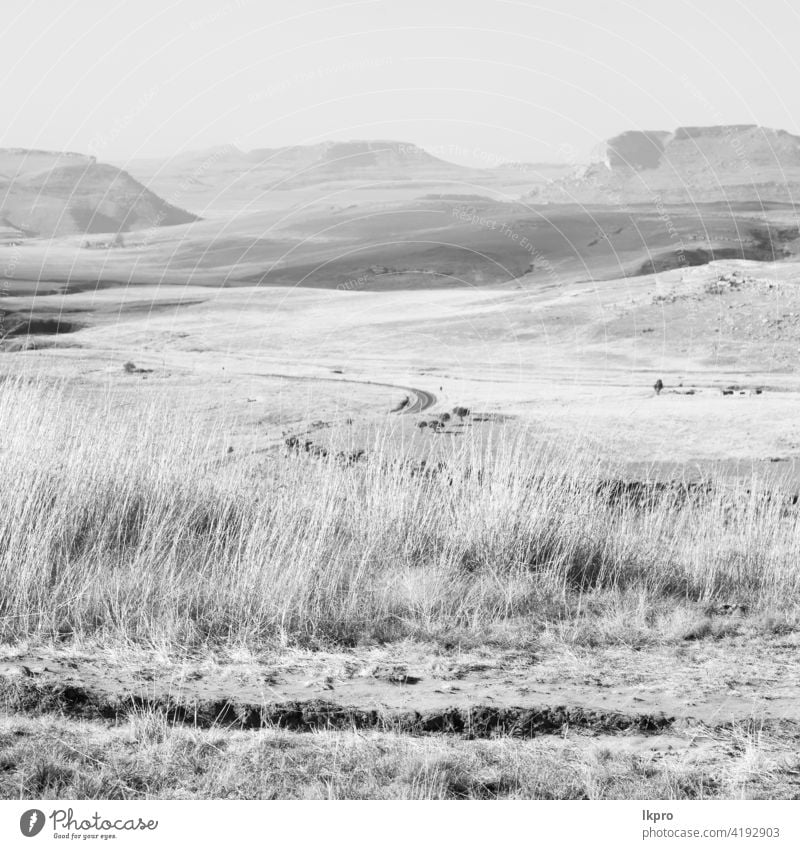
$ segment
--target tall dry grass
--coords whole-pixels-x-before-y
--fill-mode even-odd
[[[443,457],[437,474],[420,474],[405,447],[379,432],[365,461],[351,465],[277,450],[256,467],[214,450],[220,436],[154,406],[116,409],[111,402],[90,408],[66,392],[41,383],[5,381],[0,389],[0,639],[66,639],[75,635],[161,646],[255,646],[276,642],[312,645],[410,637],[488,639],[506,627],[533,633],[603,611],[623,609],[623,631],[629,616],[651,625],[659,610],[714,601],[745,603],[755,610],[793,611],[800,596],[798,513],[757,496],[758,484],[676,505],[667,497],[638,507],[597,492],[602,469],[573,450],[556,453],[498,429],[486,447],[466,436]]]

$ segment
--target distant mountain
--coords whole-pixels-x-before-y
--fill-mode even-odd
[[[532,202],[574,202],[587,204],[670,203],[723,201],[736,202],[748,201],[789,202],[800,200],[800,138],[785,131],[765,128],[754,125],[726,125],[699,127],[681,127],[674,131],[628,131],[607,141],[603,159],[577,170],[570,176],[536,188],[528,196]]]
[[[467,173],[469,169],[444,161],[409,143],[376,140],[339,142],[329,141],[316,144],[255,149],[245,152],[234,146],[223,146],[181,155],[163,160],[139,160],[127,164],[135,173],[156,172],[176,168],[186,168],[188,178],[200,179],[212,169],[230,167],[273,178],[277,188],[280,184],[295,186],[335,180],[347,180],[369,177],[391,178],[416,177],[421,174],[450,172],[456,174]]]
[[[278,193],[329,186],[338,191],[345,189],[372,193],[372,199],[379,199],[376,190],[384,191],[383,197],[405,192],[405,199],[436,189],[449,192],[474,193],[483,187],[511,191],[513,195],[528,191],[532,186],[566,173],[564,165],[514,163],[490,168],[471,168],[452,163],[431,154],[415,144],[390,140],[357,140],[259,149],[244,151],[232,145],[183,154],[165,159],[136,160],[125,163],[125,167],[147,186],[174,203],[200,211],[209,209],[230,212],[286,203]]]
[[[278,179],[294,185],[321,182],[367,178],[390,179],[418,179],[422,177],[466,174],[470,170],[431,155],[416,145],[402,142],[377,140],[373,141],[328,142],[307,146],[257,149],[247,154],[247,160],[256,167],[281,172]]]
[[[186,223],[197,220],[196,216],[167,203],[123,171],[111,165],[98,163],[95,158],[79,154],[20,149],[0,149],[0,228],[7,239],[13,233],[29,237],[55,237],[96,233],[118,233],[132,230]]]
[[[327,184],[371,184],[392,183],[409,184],[415,181],[449,181],[461,179],[470,174],[470,170],[436,158],[415,145],[394,141],[321,142],[323,143],[243,151],[233,145],[186,153],[163,159],[135,160],[125,163],[125,167],[146,185],[173,202],[198,210],[213,208],[234,212],[273,198],[280,203],[275,194],[290,190],[311,188]]]

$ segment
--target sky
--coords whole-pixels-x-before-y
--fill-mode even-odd
[[[0,100],[4,107],[0,146],[80,151],[114,163],[233,144],[245,149],[351,139],[393,139],[416,144],[460,164],[484,166],[504,161],[581,161],[606,138],[629,129],[672,129],[683,125],[753,123],[800,133],[795,101],[800,68],[800,14],[785,0],[762,0],[757,4],[728,0],[606,0],[352,0],[346,3],[309,0],[4,0],[1,37]]]

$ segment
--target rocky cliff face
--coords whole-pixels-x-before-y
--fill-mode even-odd
[[[791,202],[800,198],[800,138],[785,131],[765,128],[754,125],[726,125],[705,127],[681,127],[674,131],[628,131],[607,141],[604,160],[596,162],[569,178],[557,181],[531,193],[532,201],[615,204],[659,202],[760,201]]]

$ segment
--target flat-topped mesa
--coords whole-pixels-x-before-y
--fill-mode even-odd
[[[331,162],[337,161],[356,160],[359,164],[370,165],[397,165],[401,167],[416,163],[428,163],[433,164],[443,162],[414,144],[389,140],[377,140],[371,141],[355,140],[343,142],[327,142],[324,146],[324,159]]]
[[[41,149],[31,149],[16,147],[9,147],[5,148],[0,148],[0,156],[7,154],[9,155],[29,157],[32,156],[41,156],[78,159],[96,161],[95,156],[75,151],[64,151]]]
[[[43,237],[48,238],[96,233],[115,233],[191,222],[197,220],[196,216],[167,202],[143,186],[126,172],[114,166],[98,162],[94,156],[76,153],[9,148],[0,150],[0,219],[6,227],[26,237]]]
[[[607,166],[612,169],[628,169],[638,170],[658,167],[664,154],[665,144],[672,134],[662,131],[627,131],[608,140],[607,144],[606,159]]]
[[[436,157],[414,144],[392,140],[354,140],[350,141],[327,141],[311,145],[302,145],[251,150],[246,156],[249,161],[268,164],[274,167],[298,165],[328,174],[344,174],[365,171],[400,171],[424,169],[451,170],[464,170],[459,166]]]
[[[96,157],[86,154],[70,151],[56,151],[36,149],[13,148],[0,148],[0,180],[9,180],[27,174],[49,168],[81,165],[90,166],[96,163]]]
[[[758,162],[791,165],[800,165],[800,138],[782,130],[775,130],[750,124],[678,127],[673,133],[662,131],[629,131],[614,137],[607,142],[607,165],[612,169],[617,168],[639,170],[656,168],[662,165],[690,162],[699,167],[721,167],[730,162],[732,156],[741,158],[745,155]]]
[[[755,124],[735,124],[733,125],[684,126],[676,129],[673,136],[676,140],[682,140],[690,138],[708,137],[711,138],[723,138],[727,136],[731,133],[739,133],[752,130],[760,130],[759,126]],[[776,131],[781,133],[786,131]]]
[[[671,132],[660,130],[635,130],[624,132],[609,139],[595,161],[575,175],[533,192],[530,198],[542,201],[611,204],[652,202],[656,195],[664,202],[751,201],[772,201],[793,202],[800,194],[800,137],[784,131],[746,123],[714,126],[682,126]]]

